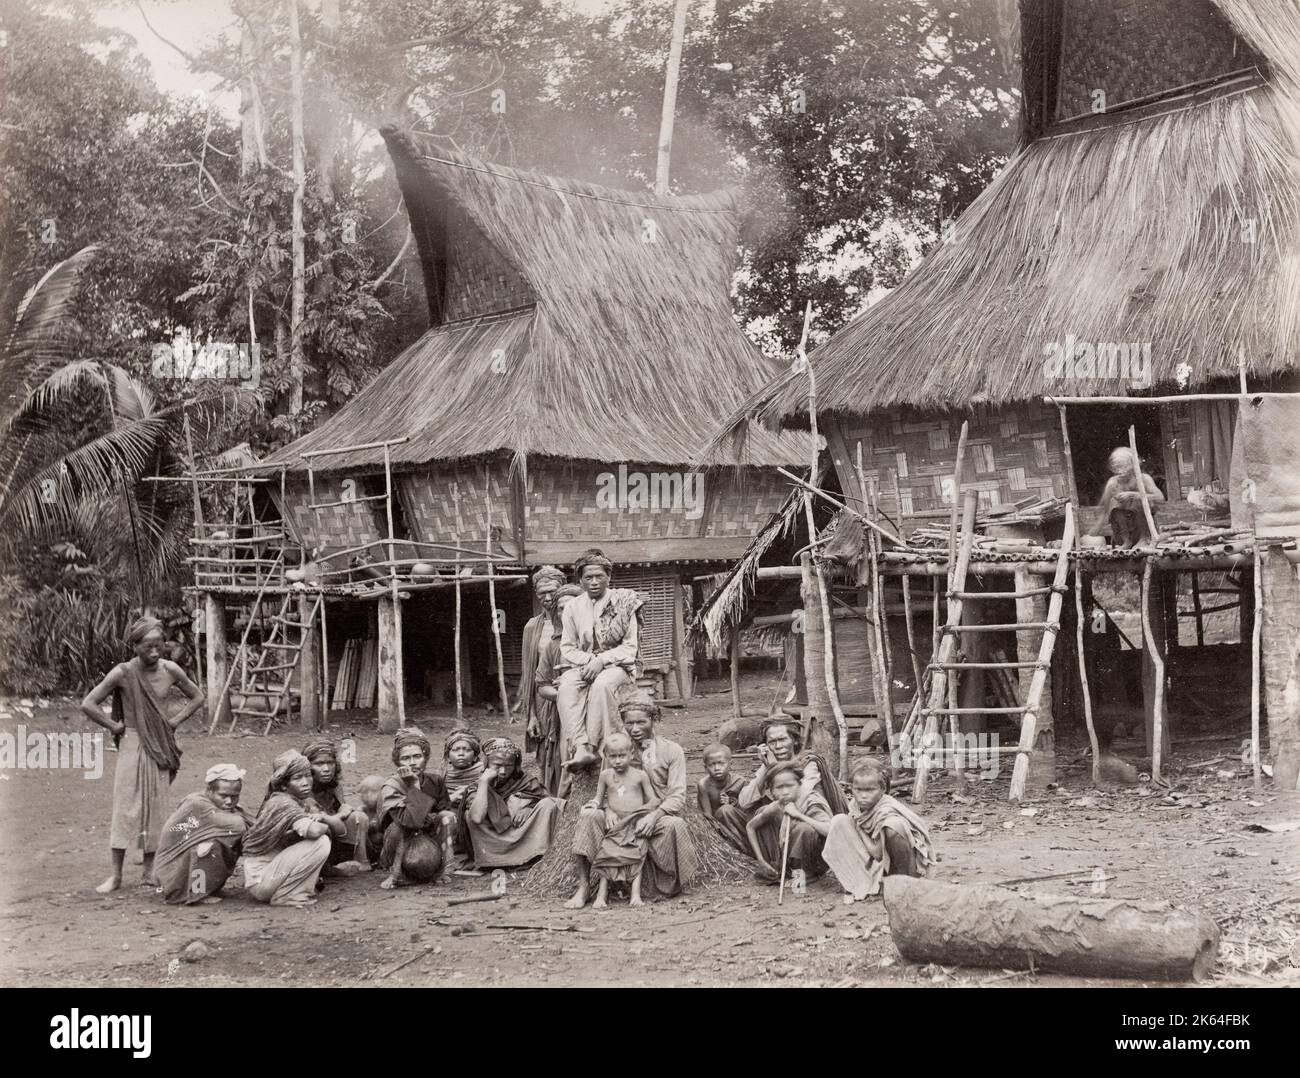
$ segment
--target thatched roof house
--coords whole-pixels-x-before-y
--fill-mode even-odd
[[[773,468],[806,460],[805,438],[755,429],[744,459],[701,472],[703,448],[722,423],[776,368],[745,337],[732,315],[730,295],[740,221],[734,192],[664,199],[506,168],[450,152],[417,133],[388,126],[383,130],[415,235],[428,298],[430,329],[334,416],[263,463],[289,472],[282,513],[306,547],[340,550],[372,542],[386,535],[383,503],[362,498],[383,492],[383,451],[380,447],[313,458],[317,503],[340,503],[312,512],[305,476],[308,453],[406,438],[392,449],[398,536],[419,543],[484,544],[491,501],[495,549],[526,565],[571,562],[585,547],[601,546],[617,564],[620,581],[648,594],[646,661],[664,668],[683,648],[680,564],[725,564],[742,554],[753,532],[783,503],[787,486]],[[345,501],[349,481],[357,500]]]
[[[894,478],[901,480],[904,515],[942,509],[950,496],[939,477],[950,475],[961,414],[973,413],[972,446],[986,502],[1011,502],[1036,493],[1071,494],[1055,412],[1041,405],[1042,396],[1123,395],[1150,386],[1236,385],[1240,356],[1256,388],[1295,372],[1300,351],[1300,10],[1288,0],[1126,0],[1021,0],[1024,108],[1021,144],[1011,161],[903,283],[813,352],[820,407],[847,491],[854,483],[849,455],[861,439],[890,513]],[[1185,489],[1227,477],[1211,407],[1153,410],[1141,435],[1143,452],[1175,501]],[[768,425],[806,425],[806,377],[786,370],[747,402],[730,429],[734,435],[756,417]],[[1073,449],[1080,497],[1091,500],[1105,454],[1135,416],[1105,417],[1091,407],[1089,431]]]

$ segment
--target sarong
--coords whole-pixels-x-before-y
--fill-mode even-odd
[[[187,795],[164,825],[155,863],[155,873],[163,892],[165,901],[170,904],[193,904],[219,893],[231,875],[239,858],[243,836],[251,820],[240,810],[229,812],[216,808],[203,792]]]
[[[887,794],[866,818],[837,814],[833,819],[821,855],[840,883],[857,901],[880,892],[883,878],[892,871],[888,832],[911,845],[913,866],[921,876],[926,875],[933,858],[933,849],[926,825],[912,810]],[[867,847],[864,834],[880,847],[881,858],[874,857]]]
[[[116,849],[139,849],[149,855],[157,850],[165,817],[164,796],[170,786],[171,772],[157,764],[143,749],[137,730],[127,727],[120,740],[114,779],[112,812],[110,832],[110,847]]]
[[[642,810],[624,815],[612,828],[608,826],[596,855],[591,861],[592,872],[595,877],[614,882],[631,881],[641,873],[648,849],[648,838],[638,837],[635,830],[637,823],[647,814]]]
[[[566,669],[560,676],[557,701],[566,751],[571,756],[579,742],[585,744],[598,754],[608,733],[623,729],[618,710],[620,692],[633,680],[622,666],[605,667],[591,682],[584,681],[578,668]]]
[[[300,906],[314,898],[316,883],[329,855],[331,845],[329,836],[323,835],[314,839],[301,839],[273,855],[244,856],[245,891],[254,899],[275,906]]]
[[[698,872],[698,858],[684,818],[674,815],[665,815],[659,819],[649,838],[649,847],[642,877],[642,893],[648,897],[657,894],[671,898],[693,882]],[[606,830],[604,810],[582,808],[577,819],[573,840],[573,852],[593,863],[598,853]]]
[[[552,797],[546,797],[534,803],[531,813],[522,825],[511,827],[501,832],[495,831],[486,820],[481,825],[468,820],[467,825],[476,867],[483,868],[522,866],[547,852],[565,801]]]

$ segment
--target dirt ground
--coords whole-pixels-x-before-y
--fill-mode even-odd
[[[448,907],[447,898],[486,892],[487,880],[454,878],[436,886],[381,892],[377,874],[331,881],[310,910],[272,909],[239,895],[237,874],[222,905],[174,908],[138,884],[140,868],[129,862],[124,889],[105,898],[92,890],[107,874],[113,754],[97,780],[69,770],[4,770],[0,781],[0,984],[30,986],[442,985],[651,986],[921,986],[1098,985],[1122,983],[906,963],[894,948],[880,899],[847,905],[830,875],[778,906],[775,889],[751,883],[699,890],[634,911],[620,901],[602,913],[564,911],[562,894],[544,902],[522,894],[514,874],[504,901]],[[1017,888],[1085,896],[1101,885],[1109,897],[1163,900],[1208,911],[1224,935],[1214,982],[1220,985],[1300,985],[1300,834],[1251,831],[1250,823],[1300,818],[1295,796],[1254,795],[1237,731],[1182,744],[1167,774],[1172,788],[1092,789],[1083,744],[1058,742],[1058,785],[1015,808],[1006,799],[1010,772],[971,785],[963,800],[947,773],[936,776],[926,809],[940,858],[933,875],[946,881],[994,883],[1048,876]],[[247,767],[244,806],[256,810],[275,754],[304,740],[300,732],[208,738],[195,720],[180,736],[185,757],[170,800],[199,787],[205,768],[221,760]],[[730,699],[719,682],[705,682],[687,708],[666,710],[662,728],[688,751],[692,781],[702,773],[700,751],[730,712]],[[332,734],[356,738],[358,762],[344,770],[348,790],[365,774],[389,772],[389,738],[371,731],[364,715],[333,712]],[[14,700],[0,702],[0,730],[88,730],[71,700],[26,708]],[[423,708],[410,715],[434,740],[436,756],[455,716]],[[776,683],[757,673],[744,681],[745,704],[766,707]],[[521,728],[479,711],[468,716],[480,733],[521,737]],[[178,960],[183,947],[196,939],[207,945],[209,955],[194,964]]]

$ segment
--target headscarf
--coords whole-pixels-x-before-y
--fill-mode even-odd
[[[482,754],[482,746],[478,737],[469,729],[461,728],[452,731],[446,738],[444,746],[444,760],[448,759],[451,746],[460,741],[468,742],[474,750],[476,757]]]
[[[283,840],[287,838],[294,823],[306,814],[306,805],[287,789],[287,783],[296,776],[310,773],[310,763],[304,755],[295,750],[288,750],[275,757],[266,796],[260,808],[256,819],[246,835],[243,848],[245,854],[260,855],[271,853],[283,848]]]
[[[599,548],[589,548],[574,562],[573,573],[579,580],[584,569],[592,564],[601,568],[608,574],[612,574],[612,563]]]
[[[302,753],[311,763],[323,756],[328,756],[335,765],[334,779],[324,788],[332,790],[337,789],[340,784],[342,776],[337,747],[331,738],[320,736],[309,741],[302,749]],[[315,778],[313,773],[313,781],[315,786]]]
[[[511,760],[511,773],[507,776],[500,776],[488,785],[487,823],[496,834],[503,834],[513,826],[513,815],[509,806],[509,798],[514,797],[534,803],[548,796],[547,791],[536,778],[526,775],[521,768],[522,752],[509,738],[497,737],[483,743],[482,750],[484,759],[489,761],[493,755],[506,756]]]
[[[158,618],[148,615],[144,615],[133,621],[127,632],[128,643],[133,647],[137,645],[148,635],[155,630],[164,631],[164,625]]]
[[[657,721],[660,717],[661,711],[658,703],[652,694],[645,690],[636,689],[625,696],[618,704],[618,712],[620,717],[631,711],[641,711],[651,716],[652,720]]]
[[[293,778],[305,773],[310,775],[310,763],[307,757],[296,750],[290,749],[276,756],[273,762],[272,774],[268,785],[266,797],[268,800],[274,793],[288,793],[287,784]]]
[[[535,572],[532,578],[532,585],[535,591],[544,583],[553,582],[559,586],[565,586],[568,582],[568,578],[562,570],[550,565],[544,565]]]
[[[556,594],[557,599],[564,597],[574,597],[582,595],[584,592],[582,588],[575,584],[566,584],[559,588]]]
[[[229,763],[221,763],[210,767],[205,774],[205,785],[209,786],[218,781],[243,781],[247,771]]]
[[[394,736],[393,747],[391,756],[394,766],[398,764],[399,755],[402,749],[411,745],[416,745],[420,747],[427,759],[431,754],[431,744],[428,738],[418,727],[408,726],[399,729]]]

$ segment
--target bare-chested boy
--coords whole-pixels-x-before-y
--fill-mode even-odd
[[[592,806],[605,810],[607,830],[605,838],[592,864],[592,870],[599,883],[593,909],[606,908],[610,881],[631,881],[630,906],[642,906],[640,883],[649,840],[636,834],[635,825],[640,818],[658,806],[659,802],[646,771],[631,766],[633,750],[631,738],[623,731],[608,734],[605,743],[605,754],[609,766],[601,772]]]
[[[708,818],[723,837],[738,850],[747,855],[751,853],[747,838],[746,825],[753,809],[740,807],[740,794],[746,784],[745,780],[731,772],[732,752],[725,744],[715,743],[706,748],[703,755],[706,774],[697,784],[698,803],[701,813]]]

